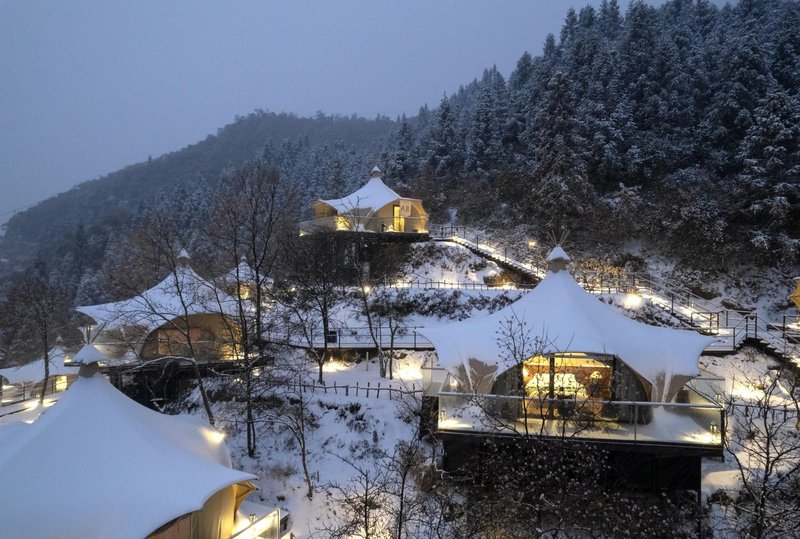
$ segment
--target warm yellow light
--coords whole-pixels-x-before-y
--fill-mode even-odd
[[[330,373],[334,373],[346,370],[349,367],[345,364],[331,359],[331,360],[327,361],[323,366],[323,372]]]
[[[422,373],[420,368],[415,366],[406,364],[402,366],[397,370],[395,374],[402,380],[422,380]]]
[[[369,294],[372,290],[372,289],[371,285],[364,285],[363,290],[365,294]]]
[[[528,240],[527,244],[529,248],[532,248],[537,246],[537,242],[538,241],[530,239],[532,240]]]
[[[348,230],[350,229],[350,225],[348,220],[344,217],[340,216],[336,216],[335,223],[335,229],[338,230]]]
[[[635,309],[641,306],[643,300],[641,296],[637,294],[632,292],[625,295],[623,303],[626,309]]]
[[[215,445],[218,445],[222,443],[225,437],[225,434],[219,431],[211,429],[206,429],[203,433],[205,438],[211,443]]]

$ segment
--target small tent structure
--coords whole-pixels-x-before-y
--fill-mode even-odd
[[[419,330],[434,344],[440,365],[481,393],[489,393],[499,376],[516,366],[523,358],[512,358],[498,343],[498,331],[501,325],[511,323],[531,337],[530,352],[541,359],[532,362],[527,378],[549,379],[553,372],[552,357],[558,356],[566,367],[559,380],[575,388],[591,385],[588,377],[594,376],[594,382],[608,386],[610,379],[598,358],[617,358],[648,385],[649,395],[628,395],[626,400],[648,400],[670,402],[687,381],[699,375],[697,361],[701,352],[714,340],[693,331],[651,326],[627,317],[586,292],[565,269],[569,258],[559,245],[549,255],[550,270],[538,286],[515,303],[488,316]],[[577,382],[584,373],[587,377],[582,385]]]
[[[342,198],[316,201],[312,203],[315,219],[300,224],[301,233],[308,233],[323,229],[344,231],[367,232],[427,233],[428,214],[423,207],[420,199],[402,197],[383,183],[380,170],[376,165],[371,172],[371,177],[366,184],[354,192]]]
[[[0,369],[0,377],[4,378],[9,384],[38,383],[43,380],[45,371],[44,362],[44,357],[17,367],[12,367]],[[60,377],[74,377],[78,374],[78,370],[77,366],[67,366],[65,363],[67,356],[63,348],[57,345],[50,350],[48,354],[49,364],[49,374],[52,379],[56,380]]]
[[[88,316],[95,321],[99,329],[93,340],[112,361],[129,352],[131,347],[144,359],[152,359],[165,356],[187,356],[191,354],[188,345],[190,337],[197,360],[234,357],[232,332],[236,332],[237,302],[232,296],[195,272],[190,266],[190,256],[182,249],[176,267],[165,279],[149,289],[131,298],[111,303],[77,307],[76,310]]]
[[[48,409],[32,424],[19,423],[0,426],[0,476],[4,479],[0,493],[0,536],[20,538],[141,538],[150,536],[176,538],[202,537],[214,539],[231,537],[238,505],[252,486],[248,483],[254,476],[231,468],[230,456],[221,433],[193,416],[167,416],[141,406],[118,391],[98,373],[96,361],[103,355],[95,348],[76,355],[76,361],[92,362],[81,366],[81,375],[55,406]]]

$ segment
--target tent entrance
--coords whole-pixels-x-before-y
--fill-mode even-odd
[[[401,205],[393,205],[393,230],[396,232],[405,232],[404,228],[405,222],[404,218],[401,214]]]

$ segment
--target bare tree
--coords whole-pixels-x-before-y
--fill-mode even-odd
[[[238,363],[244,391],[248,455],[254,457],[256,449],[256,424],[253,407],[253,398],[256,387],[254,369],[263,367],[269,360],[268,342],[263,338],[276,322],[269,301],[271,294],[269,290],[278,252],[278,240],[287,228],[291,197],[281,183],[279,173],[256,160],[233,170],[224,181],[218,194],[207,232],[209,242],[226,265],[233,268],[219,285],[234,297],[236,321],[230,332],[230,337],[238,351]]]
[[[40,260],[35,263],[31,271],[17,276],[12,279],[0,308],[3,318],[4,347],[6,352],[22,354],[42,354],[44,366],[40,404],[43,402],[50,376],[50,360],[49,353],[59,334],[69,327],[67,312],[68,304],[66,295],[54,281],[44,262]]]
[[[129,320],[146,319],[160,323],[160,327],[180,336],[175,343],[178,350],[186,353],[170,354],[153,360],[167,364],[174,362],[187,363],[191,366],[203,403],[209,423],[214,424],[214,416],[209,397],[198,364],[199,356],[194,336],[196,329],[192,322],[194,313],[199,309],[214,309],[214,291],[210,285],[184,279],[186,260],[178,250],[181,243],[176,226],[168,216],[156,212],[148,216],[134,232],[129,240],[125,259],[118,268],[113,268],[108,274],[109,283],[116,294],[136,298],[135,305],[130,305],[136,312],[123,313]],[[176,305],[162,306],[160,298],[143,295],[142,291],[159,276],[163,281],[165,273],[167,286],[163,292],[178,300]],[[138,339],[143,333],[132,331],[132,335]],[[131,349],[139,349],[139,343],[131,344]],[[140,355],[139,361],[145,362]]]
[[[776,369],[757,374],[742,372],[737,374],[735,383],[748,389],[748,398],[742,402],[730,397],[727,401],[727,416],[729,420],[725,442],[726,451],[739,473],[740,485],[738,490],[729,494],[718,493],[713,499],[732,511],[727,516],[727,524],[736,534],[760,539],[767,537],[794,536],[800,533],[800,508],[797,503],[797,493],[800,486],[800,435],[798,429],[798,375],[782,365]]]
[[[318,383],[324,384],[323,371],[324,363],[328,360],[329,342],[332,326],[332,312],[337,302],[343,298],[343,284],[348,267],[345,260],[341,238],[333,231],[320,231],[284,243],[281,255],[282,274],[280,279],[275,285],[275,298],[287,312],[293,323],[294,331],[299,332],[302,340],[314,358],[318,368]]]
[[[394,361],[396,353],[395,348],[396,338],[406,330],[404,323],[407,317],[414,312],[415,305],[408,290],[404,289],[394,290],[388,287],[377,287],[370,296],[367,311],[373,313],[381,327],[385,327],[389,334],[388,350],[383,350],[384,354],[378,358],[381,360],[381,375],[385,377],[388,373],[388,379],[393,379]]]

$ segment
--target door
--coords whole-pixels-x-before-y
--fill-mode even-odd
[[[396,232],[404,232],[404,219],[401,215],[401,205],[393,205],[393,230]]]

